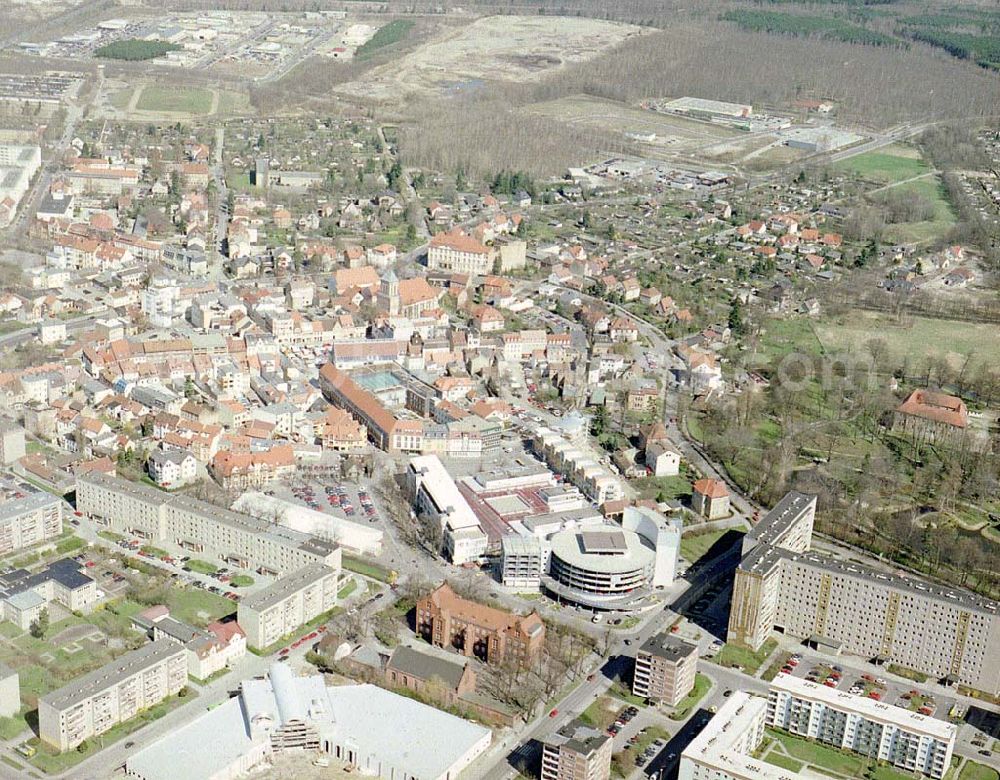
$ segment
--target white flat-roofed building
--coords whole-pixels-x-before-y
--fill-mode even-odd
[[[238,777],[266,760],[271,754],[289,750],[313,750],[357,769],[360,774],[392,780],[453,780],[490,746],[491,730],[373,685],[326,686],[321,675],[297,677],[285,663],[273,664],[266,678],[244,680],[239,695],[131,754],[126,763],[126,776],[143,780],[220,780]]]
[[[0,717],[12,717],[18,714],[21,708],[19,681],[19,676],[17,672],[4,664],[0,663]]]
[[[478,518],[437,456],[426,455],[412,458],[407,471],[407,480],[416,511],[423,513],[441,524],[446,551],[452,563],[459,565],[475,561],[485,554],[488,538],[481,526]]]
[[[733,103],[695,97],[682,97],[661,105],[662,109],[671,112],[695,115],[728,117],[729,118],[747,118],[752,117],[753,109],[751,105]]]
[[[740,691],[734,691],[708,723],[681,753],[677,780],[789,780],[796,775],[789,771],[751,756],[764,738],[768,700]]]
[[[276,519],[278,523],[297,532],[308,534],[334,542],[348,551],[361,554],[377,556],[382,550],[383,531],[376,527],[359,523],[322,512],[277,497],[254,491],[240,496],[231,508],[235,511],[245,513],[255,517]]]
[[[849,693],[780,673],[771,684],[767,710],[767,724],[840,748],[856,752],[911,772],[916,772],[938,779],[949,769],[957,731],[953,724],[865,697]]]
[[[650,583],[651,587],[668,587],[672,585],[676,577],[680,551],[680,545],[683,523],[680,518],[668,518],[662,514],[646,507],[626,507],[623,514],[622,523],[623,528],[637,533],[653,548],[655,557],[653,574]]]
[[[0,207],[9,199],[15,208],[29,188],[32,179],[41,166],[41,151],[39,146],[24,146],[0,144]],[[4,209],[0,213],[0,220],[4,224],[14,216],[14,209]]]
[[[543,488],[547,486],[555,486],[556,482],[553,474],[543,466],[536,464],[521,466],[481,473],[464,481],[475,493],[510,491],[527,488]]]
[[[10,465],[26,455],[25,442],[25,430],[17,424],[0,421],[0,465]]]
[[[267,648],[313,619],[332,609],[336,606],[340,569],[317,563],[307,566],[280,579],[271,585],[242,599],[238,604],[237,621],[246,634],[248,646],[259,649]]]
[[[655,567],[655,552],[644,543],[638,533],[612,525],[608,525],[580,531],[567,530],[552,535],[548,580],[544,583],[561,597],[582,605],[598,608],[614,608],[640,596],[648,594]]]
[[[148,644],[137,650],[127,653],[108,664],[38,699],[39,734],[42,740],[62,751],[71,749],[90,737],[102,734],[117,724],[129,720],[140,712],[179,692],[187,683],[187,661],[185,647],[165,638]]]

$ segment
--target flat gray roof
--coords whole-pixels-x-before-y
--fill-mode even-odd
[[[676,662],[697,652],[697,646],[689,643],[668,633],[661,633],[652,636],[644,642],[640,649],[643,652]]]
[[[815,504],[817,497],[794,491],[790,491],[747,533],[746,539],[769,545],[779,544],[782,538],[799,518]]]
[[[52,507],[63,503],[63,499],[43,491],[30,493],[21,498],[0,503],[0,523],[17,518],[25,514]]]
[[[239,606],[259,611],[263,611],[283,601],[293,594],[309,586],[325,577],[335,573],[334,569],[321,563],[314,563],[292,572],[276,581],[267,587],[242,599]]]

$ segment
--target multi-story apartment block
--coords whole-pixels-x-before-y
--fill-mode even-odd
[[[214,555],[236,567],[256,570],[270,576],[280,576],[313,563],[323,563],[339,571],[341,551],[334,542],[231,511],[181,495],[171,495],[153,488],[96,472],[78,477],[77,483],[77,508],[116,531],[133,533],[151,541],[174,544],[202,555]]]
[[[269,586],[241,600],[238,607],[237,621],[246,634],[248,646],[260,649],[269,647],[311,620],[331,610],[336,605],[340,570],[317,562],[285,576]]]
[[[632,690],[635,695],[662,702],[670,706],[675,706],[694,688],[698,654],[696,646],[666,633],[651,636],[640,648],[636,655]]]
[[[780,673],[771,686],[767,709],[767,723],[795,734],[858,753],[908,771],[921,773],[937,780],[949,769],[957,731],[953,724],[904,709]]]
[[[1000,604],[959,588],[948,587],[807,551],[815,503],[808,497],[796,493],[786,497],[745,537],[742,560],[736,570],[727,639],[759,650],[772,630],[807,640],[811,643],[881,662],[890,662],[931,675],[945,682],[956,682],[993,694],[1000,692],[1000,666],[991,662],[991,649],[1000,645]]]
[[[51,539],[59,537],[63,530],[63,509],[66,503],[61,499],[46,492],[38,491],[26,494],[21,498],[12,498],[0,501],[0,554],[4,554]]]
[[[612,750],[612,737],[574,720],[543,740],[542,748],[541,780],[609,780]]]
[[[39,733],[42,740],[62,751],[73,748],[88,738],[102,734],[117,724],[129,720],[141,711],[179,692],[187,682],[187,662],[184,647],[169,640],[159,640],[122,656],[101,668],[39,698],[38,703]]]
[[[545,626],[537,611],[524,616],[487,606],[459,597],[446,582],[419,601],[416,608],[416,633],[435,646],[455,648],[468,657],[476,657],[488,664],[502,664],[506,659],[527,665],[542,651],[545,635]]]
[[[753,757],[753,753],[764,739],[767,710],[767,700],[736,690],[724,703],[719,710],[682,752],[678,770],[678,780],[790,780],[792,772]]]

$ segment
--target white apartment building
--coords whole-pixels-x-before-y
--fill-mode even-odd
[[[161,487],[177,488],[194,481],[197,477],[197,461],[190,452],[177,449],[157,449],[150,454],[148,465],[150,476]]]
[[[201,557],[214,557],[238,568],[253,569],[270,576],[280,576],[313,563],[323,563],[339,571],[342,551],[334,542],[231,511],[181,495],[170,495],[154,488],[93,471],[77,478],[77,508],[115,531],[133,533],[153,542],[173,544],[196,553]]]
[[[313,619],[331,610],[336,605],[340,570],[317,562],[289,574],[267,587],[242,599],[238,604],[237,621],[246,634],[248,646],[261,649],[269,647]]]
[[[787,731],[885,762],[901,769],[926,775],[937,780],[949,769],[957,731],[953,724],[894,706],[780,673],[772,683],[767,708],[767,723]]]
[[[8,199],[16,206],[27,191],[34,176],[41,166],[41,151],[39,146],[24,146],[0,144],[0,203]],[[13,218],[13,209],[7,216]]]
[[[678,771],[678,780],[788,780],[793,775],[787,770],[755,758],[751,755],[764,738],[767,710],[767,700],[741,691],[734,691],[708,723],[681,753]]]
[[[612,751],[612,740],[610,736],[575,720],[543,740],[542,745],[541,780],[607,780],[610,776],[610,768]]]
[[[14,498],[0,502],[0,554],[4,554],[51,539],[59,537],[63,530],[63,512],[66,505],[62,499],[45,492],[37,491],[26,495],[20,499]]]
[[[543,426],[536,430],[533,445],[534,449],[554,471],[564,474],[591,500],[599,505],[611,501],[618,500],[624,496],[624,490],[619,479],[611,474],[605,467],[600,464],[593,453],[572,442],[559,433]]]
[[[39,734],[42,740],[62,751],[69,750],[89,738],[104,733],[117,724],[127,721],[140,712],[179,692],[187,683],[187,662],[184,648],[171,640],[159,640],[122,656],[110,663],[38,699]]]

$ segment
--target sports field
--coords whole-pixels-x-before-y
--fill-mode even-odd
[[[136,109],[143,111],[197,114],[209,114],[212,108],[212,93],[208,89],[189,87],[172,88],[152,85],[144,87],[136,105]]]

